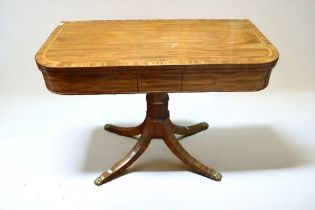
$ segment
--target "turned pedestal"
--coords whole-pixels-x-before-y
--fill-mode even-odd
[[[195,134],[208,128],[208,124],[204,122],[191,126],[186,127],[177,125],[171,122],[169,115],[168,104],[169,97],[167,93],[149,93],[146,95],[147,103],[147,108],[146,117],[143,123],[135,127],[120,127],[109,124],[105,125],[105,130],[120,135],[130,137],[134,137],[141,134],[140,138],[137,143],[127,155],[112,167],[95,179],[95,185],[101,185],[111,180],[116,177],[125,170],[135,161],[140,157],[149,145],[152,139],[163,139],[165,143],[172,152],[185,164],[195,172],[216,181],[220,181],[222,177],[221,174],[201,163],[189,154],[181,145],[178,141],[180,141],[174,136],[177,134],[181,135],[180,139]]]

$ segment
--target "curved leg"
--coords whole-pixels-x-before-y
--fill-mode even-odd
[[[138,126],[134,127],[121,127],[109,124],[106,124],[104,127],[104,129],[108,131],[122,136],[133,137],[142,133],[144,124],[143,123]]]
[[[202,122],[191,126],[182,126],[171,123],[172,125],[173,132],[176,134],[183,135],[178,139],[182,139],[186,137],[197,133],[207,129],[209,126],[206,122]]]
[[[140,138],[137,143],[127,155],[121,160],[108,170],[100,175],[99,177],[95,179],[94,183],[99,186],[109,181],[114,178],[127,168],[135,161],[139,158],[146,149],[150,143],[151,141],[151,134],[150,125],[149,125],[144,128],[144,129]]]
[[[171,151],[185,164],[191,168],[199,174],[200,174],[211,179],[216,181],[220,181],[222,177],[222,175],[214,170],[204,165],[190,155],[181,145],[175,137],[171,130],[171,126],[169,125],[170,121],[165,121],[164,124],[164,133],[163,137],[164,141]]]

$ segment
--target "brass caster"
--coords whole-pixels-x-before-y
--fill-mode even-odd
[[[199,124],[202,128],[204,130],[208,129],[209,128],[209,124],[205,122],[203,122]]]
[[[106,124],[104,127],[105,130],[107,131],[111,131],[110,127],[111,129],[111,124]]]
[[[211,175],[211,179],[215,181],[221,181],[222,177],[222,176],[219,172],[213,171]]]
[[[101,175],[95,179],[94,182],[95,185],[99,186],[103,184],[105,180],[105,177],[102,175]]]

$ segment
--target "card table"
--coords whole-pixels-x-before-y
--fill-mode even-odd
[[[104,126],[105,130],[120,135],[130,137],[140,136],[136,144],[129,153],[113,166],[94,180],[96,185],[101,185],[115,178],[129,167],[146,150],[152,139],[162,139],[171,151],[185,164],[195,172],[216,181],[220,181],[222,177],[220,173],[196,160],[182,147],[175,135],[181,135],[180,139],[195,134],[208,128],[208,124],[204,122],[190,126],[182,126],[174,124],[170,119],[168,107],[168,93],[209,92],[241,92],[258,91],[267,87],[272,70],[278,61],[279,55],[277,50],[271,43],[255,26],[250,20],[227,19],[223,20],[215,19],[186,19],[182,20],[108,20],[86,21],[62,21],[51,34],[37,53],[35,59],[38,67],[43,75],[47,89],[53,93],[82,95],[89,94],[135,94],[146,93],[147,106],[146,117],[140,125],[135,127],[120,127],[109,124]],[[126,100],[126,111],[131,111]]]

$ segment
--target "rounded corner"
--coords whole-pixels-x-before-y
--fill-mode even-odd
[[[61,95],[67,95],[63,92],[62,92],[55,90],[52,88],[50,88],[50,87],[46,85],[47,90],[51,93]]]

